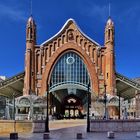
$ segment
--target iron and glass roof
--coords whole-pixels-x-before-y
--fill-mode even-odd
[[[0,95],[8,98],[13,98],[13,94],[15,94],[15,97],[18,97],[23,95],[24,78],[24,72],[20,73],[12,77],[0,82]],[[125,99],[129,99],[135,97],[136,92],[137,93],[140,93],[140,84],[136,79],[132,80],[118,73],[116,73],[116,81],[117,95],[119,95]]]

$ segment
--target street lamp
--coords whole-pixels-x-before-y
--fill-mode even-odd
[[[121,117],[121,101],[120,103],[121,99],[120,95],[121,96],[119,91],[119,115],[118,119],[122,118]]]
[[[16,125],[15,122],[16,124],[15,119],[15,93],[13,93],[13,114],[14,126],[14,132],[16,132]]]
[[[49,90],[49,86],[48,84],[47,92],[46,97],[47,95],[47,110],[46,114],[45,127],[45,132],[49,132],[49,114],[48,110],[49,110],[48,106],[49,106],[48,100]]]
[[[104,84],[104,93],[105,91],[104,96],[104,101],[105,109],[104,118],[106,121],[107,117],[107,101],[106,88],[106,86],[108,85]]]
[[[90,132],[90,115],[89,117],[90,113],[90,109],[89,111],[90,105],[90,94],[89,90],[90,86],[90,81],[89,81],[87,89],[87,104],[88,102],[87,107],[87,132]]]
[[[16,125],[15,112],[15,93],[13,93],[13,113],[14,127],[14,132],[10,133],[10,139],[18,139],[18,133],[16,131]]]

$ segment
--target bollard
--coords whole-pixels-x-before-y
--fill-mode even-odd
[[[44,139],[50,139],[49,133],[44,133],[43,138]]]
[[[12,133],[10,133],[10,139],[18,139],[18,133],[14,132]]]
[[[77,133],[77,139],[82,139],[82,133]]]
[[[140,138],[140,132],[139,130],[136,134],[137,135],[135,136]]]
[[[115,135],[116,134],[112,131],[108,131],[107,133],[107,137],[110,139],[114,139]]]

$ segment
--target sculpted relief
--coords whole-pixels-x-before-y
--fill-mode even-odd
[[[74,31],[73,30],[69,30],[67,34],[68,36],[68,41],[70,41],[74,40]]]

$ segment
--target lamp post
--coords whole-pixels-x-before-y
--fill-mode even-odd
[[[120,95],[120,91],[119,93],[119,115],[118,119],[122,118],[121,117],[121,105],[120,98],[121,100]]]
[[[13,93],[13,113],[14,127],[14,132],[10,133],[10,139],[18,139],[18,133],[16,131],[16,125],[15,112],[15,93]]]
[[[13,108],[14,106],[13,110],[13,114],[14,126],[14,132],[16,132],[16,128],[15,115],[15,93],[13,93]]]
[[[105,110],[104,118],[106,121],[107,117],[107,101],[106,88],[106,86],[108,85],[104,84],[104,90],[105,94],[104,92],[104,98]]]
[[[45,127],[45,132],[49,132],[49,111],[48,113],[49,109],[49,105],[48,101],[49,101],[48,97],[49,93],[49,86],[48,84],[47,92],[46,97],[47,95],[47,110],[46,114]]]
[[[87,89],[87,102],[88,100],[87,104],[88,102],[87,107],[87,132],[90,132],[90,115],[89,117],[90,113],[90,109],[89,111],[90,105],[90,95],[89,91],[90,85],[90,81],[89,81]]]

